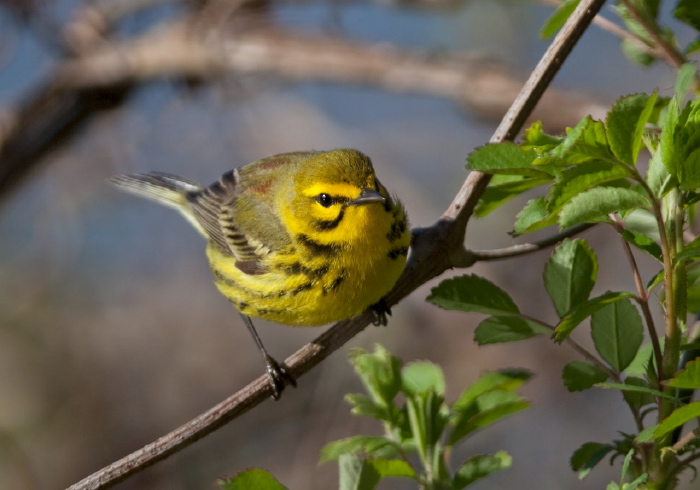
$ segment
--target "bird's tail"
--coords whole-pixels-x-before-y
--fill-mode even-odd
[[[198,183],[171,174],[160,172],[150,172],[142,174],[120,174],[110,177],[109,181],[121,189],[158,202],[178,210],[203,233],[203,229],[194,216],[189,204],[188,196],[201,192],[204,188]]]

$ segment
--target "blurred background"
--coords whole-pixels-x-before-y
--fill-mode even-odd
[[[82,1],[0,0],[0,386],[0,489],[56,489],[65,487],[168,432],[232,394],[264,371],[259,355],[239,317],[213,285],[200,236],[176,212],[112,189],[104,180],[116,172],[161,170],[209,184],[225,171],[278,152],[353,147],[369,154],[383,183],[404,201],[413,227],[431,225],[450,202],[466,176],[464,165],[470,150],[486,143],[519,87],[548,46],[537,34],[553,7],[506,0],[249,1],[141,0]],[[127,489],[213,489],[215,480],[253,466],[270,470],[288,489],[336,489],[336,464],[318,464],[320,447],[332,440],[360,433],[380,433],[380,426],[351,416],[343,395],[362,390],[347,361],[349,349],[381,343],[406,361],[428,359],[444,368],[451,400],[486,370],[515,366],[531,369],[536,375],[522,390],[533,406],[477,435],[455,452],[454,461],[503,449],[514,457],[513,467],[472,487],[532,489],[599,488],[619,477],[619,467],[602,463],[582,482],[569,467],[569,455],[584,442],[609,440],[635,428],[618,392],[568,393],[561,382],[561,368],[577,354],[544,338],[478,349],[471,338],[481,316],[444,311],[424,301],[436,279],[395,307],[388,328],[370,328],[303,378],[277,402],[268,402],[176,455],[117,487]],[[616,36],[593,25],[568,60],[536,116],[551,131],[562,131],[590,112],[599,118],[618,96],[637,91],[671,93],[676,73],[660,63],[642,69],[623,58]],[[541,269],[549,251],[520,258],[478,265],[472,269],[508,291],[523,311],[554,322],[555,315],[542,286]],[[634,286],[618,242],[603,228],[585,234],[600,257],[600,278],[595,293]],[[472,249],[501,248],[517,242],[508,233],[523,202],[517,201],[468,226],[467,246]],[[322,329],[297,329],[256,321],[272,355],[282,359],[321,333]],[[642,257],[638,257],[646,277],[657,271]],[[581,328],[576,340],[590,346],[587,329]],[[395,479],[381,488],[413,488]],[[663,17],[683,35],[666,11]]]

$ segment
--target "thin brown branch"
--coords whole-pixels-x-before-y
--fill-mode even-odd
[[[488,180],[484,174],[472,172],[446,212],[433,226],[415,231],[407,268],[394,289],[386,298],[388,304],[393,305],[431,278],[454,266],[450,259],[456,256],[460,261],[464,254],[463,238],[467,222]],[[72,490],[106,488],[129,477],[210,433],[260,403],[272,394],[266,376],[262,376],[244,389],[190,422],[143,448],[97,472],[71,487]],[[514,104],[515,109],[510,110],[491,141],[500,141],[513,137],[518,133],[531,110],[598,10],[604,5],[604,0],[583,0],[552,44]],[[364,329],[371,319],[370,313],[356,318],[337,323],[313,342],[305,346],[285,361],[293,376],[301,376]]]
[[[470,255],[474,262],[483,261],[499,260],[527,254],[547,248],[548,248],[569,237],[577,235],[594,226],[593,224],[582,224],[566,229],[559,233],[538,241],[530,243],[519,244],[504,248],[491,250],[476,250],[470,251]]]
[[[610,215],[613,226],[619,235],[622,245],[624,251],[632,270],[637,293],[638,302],[642,310],[652,344],[657,368],[657,376],[659,383],[661,379],[661,370],[663,355],[655,324],[649,305],[649,293],[642,280],[640,271],[633,253],[629,244],[622,235],[624,228],[623,224],[619,221],[615,215]]]

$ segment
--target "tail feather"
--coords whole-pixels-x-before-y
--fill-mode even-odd
[[[201,192],[204,188],[196,182],[185,179],[175,175],[161,172],[150,172],[142,174],[121,174],[110,177],[109,181],[123,190],[161,203],[179,210],[201,233],[206,234],[194,216],[188,201],[188,196]]]

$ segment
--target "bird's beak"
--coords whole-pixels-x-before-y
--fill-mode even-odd
[[[348,202],[349,205],[364,205],[374,203],[384,203],[387,199],[378,192],[378,191],[370,189],[362,189],[360,195],[356,198]]]

